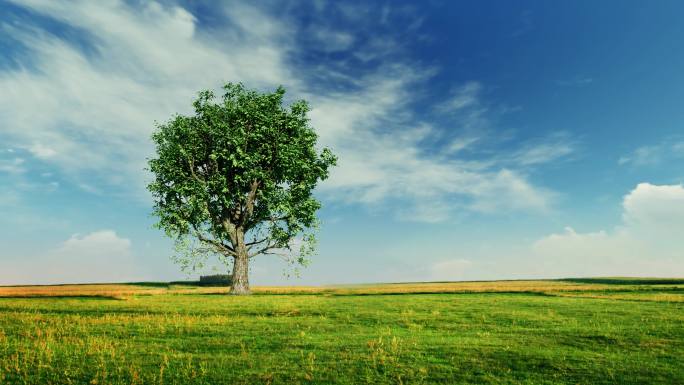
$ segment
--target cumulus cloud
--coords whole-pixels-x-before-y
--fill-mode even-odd
[[[631,192],[625,196],[623,204],[624,208],[624,213],[623,217],[626,223],[633,226],[638,225],[645,225],[671,228],[672,226],[681,227],[684,223],[684,189],[682,185],[654,185],[647,183],[641,183]]]
[[[568,226],[563,231],[546,235],[531,242],[509,243],[505,245],[484,242],[475,247],[467,247],[454,250],[453,257],[426,263],[427,267],[410,266],[411,280],[539,279],[580,277],[632,276],[651,277],[684,277],[684,252],[681,241],[681,235],[684,231],[684,185],[655,185],[642,182],[624,196],[622,202],[622,221],[611,229],[583,232]]]
[[[550,235],[535,242],[531,249],[539,258],[544,270],[553,275],[578,276],[599,275],[684,276],[684,259],[680,239],[684,226],[684,188],[680,185],[655,185],[642,182],[623,198],[623,222],[610,231],[579,233],[568,227],[563,233]]]
[[[65,241],[55,250],[54,254],[61,257],[81,257],[96,254],[100,254],[104,250],[113,255],[129,256],[131,243],[129,239],[121,238],[112,230],[102,230],[91,233],[85,235],[75,234]]]
[[[39,255],[25,257],[18,261],[4,260],[0,276],[0,284],[30,284],[34,283],[47,284],[77,283],[118,282],[134,281],[143,278],[132,254],[130,240],[119,236],[114,230],[101,230],[83,235],[75,234],[55,247],[51,250],[47,250]]]

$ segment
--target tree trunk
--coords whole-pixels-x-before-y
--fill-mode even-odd
[[[248,268],[248,258],[245,256],[241,256],[239,257],[235,257],[234,260],[232,283],[230,294],[237,295],[244,295],[251,294],[249,287]]]
[[[238,228],[236,243],[236,251],[238,255],[234,257],[234,261],[232,281],[230,294],[237,295],[246,295],[251,294],[249,286],[249,266],[248,268],[249,261],[247,249],[244,243],[244,233]]]

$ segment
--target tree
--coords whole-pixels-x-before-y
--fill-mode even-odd
[[[336,164],[336,158],[329,149],[316,150],[317,135],[307,119],[309,108],[305,101],[297,101],[287,108],[283,107],[284,88],[280,87],[273,93],[262,93],[247,89],[241,84],[226,83],[223,88],[224,94],[219,100],[212,91],[202,91],[194,102],[194,116],[176,115],[165,124],[158,124],[153,136],[157,157],[149,160],[149,167],[156,179],[147,186],[154,198],[154,213],[158,218],[158,224],[186,253],[182,263],[192,265],[209,253],[217,255],[226,265],[233,264],[232,294],[249,294],[249,260],[261,254],[277,254],[296,264],[305,264],[313,249],[315,239],[313,232],[317,224],[316,211],[322,206],[311,194],[318,182],[327,178],[329,168]]]

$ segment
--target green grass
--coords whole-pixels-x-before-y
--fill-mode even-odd
[[[641,285],[611,286],[614,290],[587,285],[587,291],[529,292],[509,293],[385,294],[333,292],[310,294],[261,294],[248,297],[235,297],[218,294],[169,293],[150,295],[131,295],[122,300],[100,297],[0,298],[0,384],[132,384],[305,384],[309,383],[356,384],[370,383],[411,384],[429,383],[554,384],[684,384],[684,290],[681,286]]]

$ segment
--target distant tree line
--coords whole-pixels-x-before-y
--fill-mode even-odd
[[[232,275],[226,274],[217,274],[213,275],[200,276],[199,285],[204,286],[231,286],[232,282]]]

